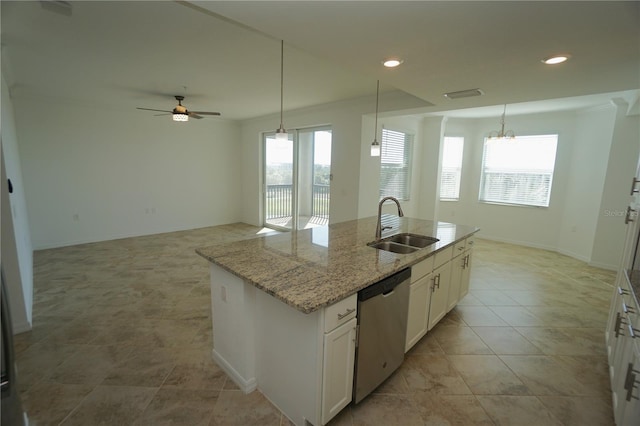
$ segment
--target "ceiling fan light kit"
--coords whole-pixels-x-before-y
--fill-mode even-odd
[[[375,117],[374,132],[374,139],[371,145],[370,152],[371,157],[380,157],[381,153],[381,148],[380,144],[377,140],[377,126],[378,116],[379,94],[379,80],[377,80],[376,99]]]
[[[185,122],[189,121],[189,118],[201,119],[205,117],[202,116],[218,116],[222,115],[218,112],[204,111],[190,111],[180,103],[184,100],[184,96],[180,95],[175,95],[174,98],[178,101],[178,105],[176,105],[172,111],[137,107],[137,109],[151,111],[166,113],[167,114],[157,114],[160,115],[172,115],[173,121],[180,122]]]

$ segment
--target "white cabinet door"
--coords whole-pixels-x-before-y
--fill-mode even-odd
[[[351,402],[352,398],[356,332],[357,319],[355,318],[324,335],[324,345],[321,422],[324,425],[347,405]]]
[[[451,278],[451,261],[450,261],[435,269],[431,277],[431,290],[432,290],[430,307],[429,312],[429,319],[428,330],[431,330],[437,322],[441,320],[447,312],[447,306],[450,282]]]
[[[415,282],[410,285],[409,305],[408,312],[407,330],[405,348],[405,353],[419,341],[427,333],[429,307],[431,295],[431,274],[427,274]]]
[[[466,250],[464,257],[464,261],[460,283],[459,299],[461,299],[468,294],[469,289],[471,268],[472,260],[472,256],[473,250]]]
[[[617,396],[623,401],[620,401],[623,408],[620,412],[619,421],[619,426],[634,425],[640,425],[640,347],[633,340],[632,356],[625,369],[623,389],[623,393]],[[636,341],[639,336],[637,336]]]
[[[452,259],[451,264],[451,276],[448,294],[447,308],[447,312],[451,310],[458,302],[460,298],[460,293],[462,276],[466,259],[466,255],[464,253]]]

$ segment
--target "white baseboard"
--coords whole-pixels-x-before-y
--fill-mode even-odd
[[[247,379],[245,378],[236,370],[213,348],[212,353],[213,358],[220,367],[220,368],[224,370],[240,388],[245,394],[247,394],[257,389],[257,379],[254,377]]]

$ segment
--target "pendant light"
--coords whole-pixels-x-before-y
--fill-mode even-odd
[[[515,139],[515,135],[513,130],[509,130],[505,131],[505,123],[506,107],[505,103],[503,113],[501,119],[501,131],[494,131],[490,132],[488,138],[489,140],[506,139]]]
[[[381,148],[379,143],[377,140],[377,126],[378,116],[379,94],[379,80],[377,80],[376,100],[375,117],[374,135],[374,139],[371,145],[371,157],[379,157],[381,154]]]
[[[287,131],[283,128],[283,49],[284,43],[281,39],[281,89],[280,96],[281,94],[280,111],[280,127],[276,131],[275,136],[276,140],[288,140],[288,135]]]

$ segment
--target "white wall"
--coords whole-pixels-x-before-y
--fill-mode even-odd
[[[191,120],[187,123],[174,123],[169,116],[156,117],[152,114],[134,109],[125,111],[93,105],[76,104],[59,99],[35,98],[14,99],[30,222],[32,227],[33,246],[37,249],[209,226],[237,221],[240,217],[241,179],[241,154],[239,140],[239,127],[236,123],[218,119]]]
[[[597,218],[597,228],[595,235],[592,254],[590,262],[592,265],[614,269],[619,266],[622,254],[622,246],[620,242],[625,240],[625,226],[622,214],[628,204],[630,196],[631,181],[638,162],[638,155],[640,151],[640,115],[627,116],[629,104],[619,99],[613,101],[615,105],[615,119],[611,139],[612,139],[606,178],[604,183],[601,203]]]
[[[367,217],[375,213],[378,201],[377,192],[378,179],[370,177],[379,172],[379,161],[369,156],[369,147],[373,137],[373,120],[371,120],[370,133],[366,135],[362,116],[373,113],[375,106],[375,98],[366,97],[293,111],[284,112],[284,127],[289,130],[325,125],[330,125],[332,129],[332,170],[330,218],[331,223],[341,222],[359,217],[359,207],[373,205],[372,213],[368,210],[364,213]],[[257,225],[262,224],[260,185],[262,181],[262,132],[275,131],[279,124],[279,116],[273,115],[243,122],[242,129],[243,187],[242,220],[247,223]],[[424,102],[402,92],[388,92],[380,95],[380,111],[395,111],[424,106]],[[371,203],[372,193],[376,193],[375,200]],[[360,202],[361,196],[364,201]]]
[[[9,96],[9,91],[3,76],[2,83],[1,99],[2,105],[1,114],[2,154],[2,183],[2,224],[0,233],[1,239],[1,254],[2,264],[5,275],[13,328],[15,333],[31,330],[32,318],[33,290],[33,253],[25,197],[25,193],[17,135],[12,101]],[[6,177],[12,180],[13,187],[13,193],[8,194]]]
[[[438,202],[437,215],[439,220],[481,227],[480,235],[486,238],[558,251],[600,267],[615,269],[618,263],[624,231],[622,220],[615,214],[623,211],[627,204],[629,181],[634,174],[639,152],[638,116],[626,116],[628,105],[621,101],[619,107],[609,104],[589,110],[507,117],[507,127],[520,135],[557,133],[559,137],[550,206],[545,208],[506,206],[478,202],[484,136],[499,125],[494,119],[461,119],[451,118],[446,121],[445,135],[463,136],[465,140],[460,201],[454,202]],[[436,121],[424,125],[436,136],[440,124]]]

